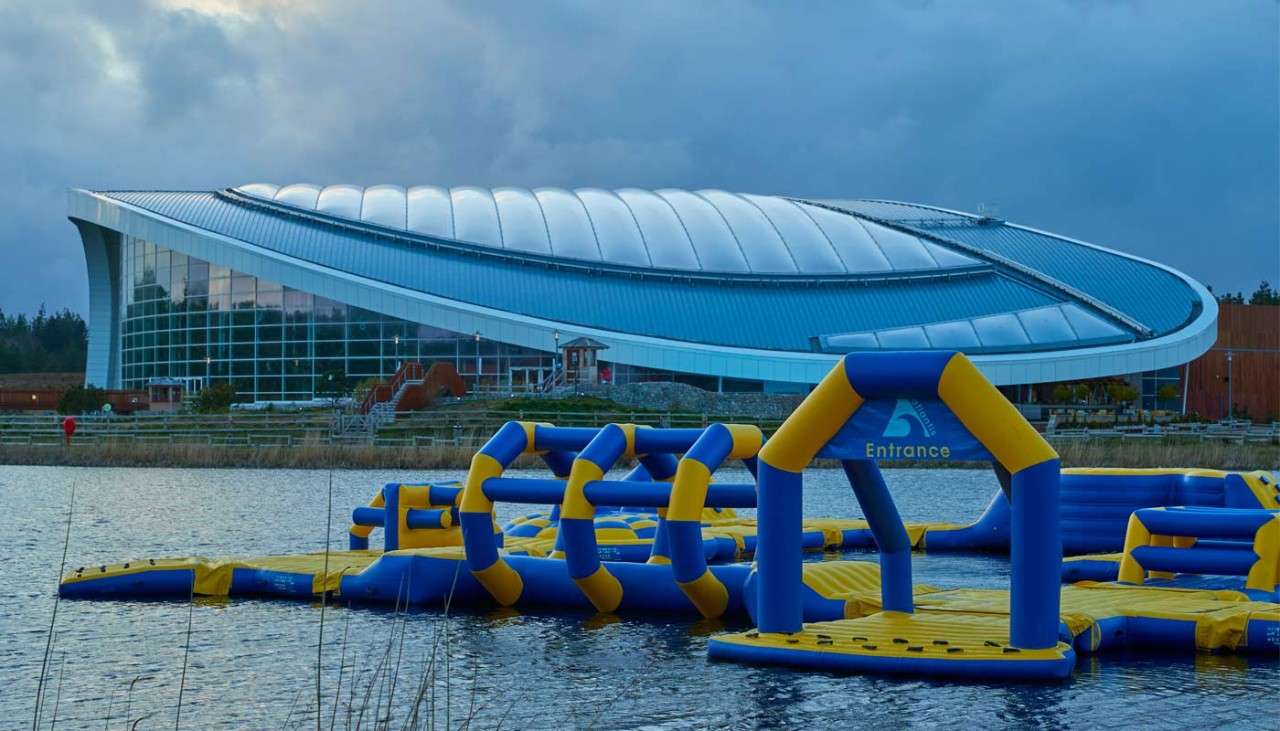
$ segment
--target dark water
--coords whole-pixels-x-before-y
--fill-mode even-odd
[[[337,707],[335,728],[373,727],[375,716],[406,728],[417,695],[420,727],[433,727],[520,728],[924,727],[987,728],[1276,728],[1280,723],[1280,662],[1203,656],[1108,656],[1083,660],[1071,681],[1060,685],[980,685],[821,674],[707,662],[705,640],[723,626],[679,620],[600,619],[588,616],[529,616],[506,611],[445,617],[442,612],[330,607],[326,615],[321,701],[325,729]],[[327,473],[310,471],[107,469],[0,467],[0,531],[5,585],[0,597],[0,726],[30,728],[58,572],[68,495],[77,486],[69,566],[160,555],[248,555],[323,549]],[[67,603],[59,605],[42,728],[50,727],[57,703],[57,728],[128,728],[173,727],[190,606],[183,602]],[[198,601],[191,612],[191,638],[181,718],[185,728],[315,728],[318,606],[298,602]],[[887,476],[906,520],[967,520],[981,512],[996,486],[986,471],[893,471]],[[988,556],[915,556],[915,581],[945,586],[1005,586],[1008,561]],[[453,478],[446,473],[340,472],[334,474],[334,546],[345,546],[345,517],[384,481]],[[839,472],[813,472],[806,482],[807,515],[858,516],[858,510]]]

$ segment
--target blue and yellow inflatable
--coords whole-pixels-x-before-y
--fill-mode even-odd
[[[478,451],[462,484],[389,484],[353,513],[348,551],[242,559],[155,559],[76,568],[59,587],[64,597],[90,599],[206,595],[316,598],[407,605],[439,605],[735,618],[752,622],[754,629],[712,637],[708,652],[715,659],[828,670],[984,679],[1062,679],[1070,675],[1077,655],[1120,647],[1280,654],[1280,521],[1276,485],[1268,474],[1198,470],[1062,470],[1056,453],[961,353],[910,352],[846,355],[768,441],[755,425],[713,424],[704,429],[651,429],[623,423],[590,430],[514,421],[504,426]],[[990,460],[1001,488],[987,510],[972,526],[903,524],[878,464],[883,460]],[[913,582],[913,549],[1008,551],[1011,570],[1008,590],[941,589]],[[840,462],[865,521],[807,520],[801,514],[804,469],[817,457]],[[876,547],[876,560],[803,562],[803,550]],[[508,477],[506,470],[520,456],[538,456],[552,473],[546,478]],[[494,507],[501,502],[552,507],[497,526]],[[716,471],[733,462],[743,464],[754,479],[741,483],[716,481]],[[1113,551],[1062,561],[1066,552]],[[740,508],[756,508],[756,519],[738,517]],[[381,528],[381,547],[370,541]]]

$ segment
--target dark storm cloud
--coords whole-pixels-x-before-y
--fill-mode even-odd
[[[1249,289],[1261,278],[1280,279],[1277,6],[1274,2],[914,3],[462,3],[425,6],[417,2],[277,3],[225,0],[56,4],[37,2],[0,6],[0,162],[8,176],[0,225],[0,308],[29,310],[41,301],[83,309],[86,299],[82,257],[73,228],[65,221],[65,188],[210,188],[252,181],[701,187],[795,195],[893,197],[964,209],[993,204],[1009,219],[1112,246],[1168,263],[1220,289]]]

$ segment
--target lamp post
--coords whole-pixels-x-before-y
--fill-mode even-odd
[[[1228,370],[1227,378],[1228,392],[1228,403],[1227,416],[1229,422],[1233,419],[1232,377],[1232,370],[1233,352],[1229,350],[1226,355]]]
[[[396,362],[396,369],[398,373],[401,365],[400,352],[400,335],[396,334],[393,339],[395,348]]]
[[[561,336],[560,330],[556,329],[553,333],[554,346],[553,353],[553,373],[559,360],[559,343]]]
[[[476,371],[475,382],[477,389],[479,388],[482,369],[480,348],[481,336],[480,331],[476,330],[474,334],[476,353]]]
[[[210,384],[211,378],[211,356],[207,355],[205,356],[204,361],[206,367],[204,380],[205,382],[204,387],[206,387]]]

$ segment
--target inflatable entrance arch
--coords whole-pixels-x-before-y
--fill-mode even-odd
[[[800,540],[803,470],[816,456],[841,460],[881,552],[883,606],[887,611],[913,612],[910,549],[903,526],[876,463],[883,460],[992,460],[1011,505],[1010,645],[1027,649],[1053,648],[1058,641],[1061,552],[1059,517],[1059,458],[1054,450],[963,354],[946,352],[855,353],[844,357],[760,450],[758,464],[758,567],[757,622],[760,632],[791,633],[801,630],[802,610],[799,586],[802,580]]]

